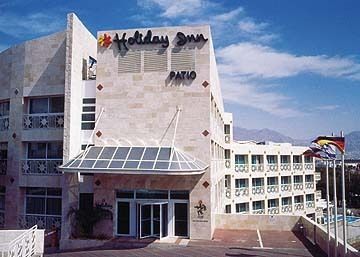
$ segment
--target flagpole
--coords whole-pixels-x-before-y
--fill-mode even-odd
[[[347,240],[346,221],[346,206],[345,187],[345,172],[344,163],[345,149],[343,150],[341,154],[342,166],[342,203],[343,221],[343,232],[344,256],[346,256],[347,250]],[[343,131],[341,131],[341,137],[344,137]]]
[[[336,164],[334,159],[333,162],[333,173],[334,195],[333,199],[334,201],[334,223],[335,241],[335,250],[334,248],[335,255],[333,255],[337,257],[338,243],[338,233],[337,216],[337,205],[336,180]]]
[[[329,202],[329,173],[328,175],[329,169],[329,162],[328,160],[324,160],[326,161],[326,194],[327,212],[327,234],[328,238],[327,245],[327,255],[330,256],[330,243],[331,239],[330,234],[330,219]]]

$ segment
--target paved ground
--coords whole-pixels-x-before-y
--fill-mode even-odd
[[[137,257],[146,256],[172,256],[170,257],[191,256],[202,257],[215,256],[254,257],[321,257],[326,255],[302,237],[291,232],[263,231],[227,230],[216,230],[214,236],[214,240],[177,240],[170,243],[162,243],[152,242],[148,240],[144,242],[134,241],[132,239],[130,244],[123,240],[113,240],[100,249],[82,251],[45,254],[48,257],[81,257],[79,256],[94,257],[135,256]]]

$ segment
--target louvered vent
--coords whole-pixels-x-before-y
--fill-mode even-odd
[[[179,51],[175,48],[171,53],[171,70],[178,71],[185,70],[195,70],[195,52],[194,50],[182,49]]]
[[[167,71],[167,51],[152,50],[148,51],[144,51],[144,72],[146,72]]]
[[[140,73],[141,71],[141,52],[139,51],[127,51],[125,55],[119,55],[118,60],[118,72],[119,74],[124,73]]]

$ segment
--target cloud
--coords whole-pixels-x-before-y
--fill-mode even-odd
[[[319,106],[315,107],[315,109],[323,111],[331,111],[339,108],[341,106],[337,105],[321,105],[323,106]]]
[[[0,31],[6,34],[19,38],[24,36],[33,36],[46,34],[58,31],[62,28],[65,28],[65,21],[63,17],[58,17],[57,15],[47,14],[38,12],[30,14],[23,15],[11,13],[3,13],[0,17]]]
[[[247,42],[245,43],[232,44],[217,51],[217,56],[220,62],[219,71],[223,74],[236,74],[253,78],[282,78],[294,76],[303,73],[314,73],[326,77],[351,79],[356,80],[360,80],[360,65],[350,58],[344,57],[329,57],[324,55],[310,56],[298,56],[284,52],[278,51],[270,47]]]

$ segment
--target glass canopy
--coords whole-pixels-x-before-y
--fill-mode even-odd
[[[130,173],[137,174],[144,173],[148,174],[153,173],[172,173],[170,174],[184,173],[199,174],[204,172],[208,165],[184,152],[183,152],[176,148],[166,147],[139,147],[131,146],[127,147],[105,146],[91,146],[73,159],[58,168],[65,172],[76,172],[99,173]]]

